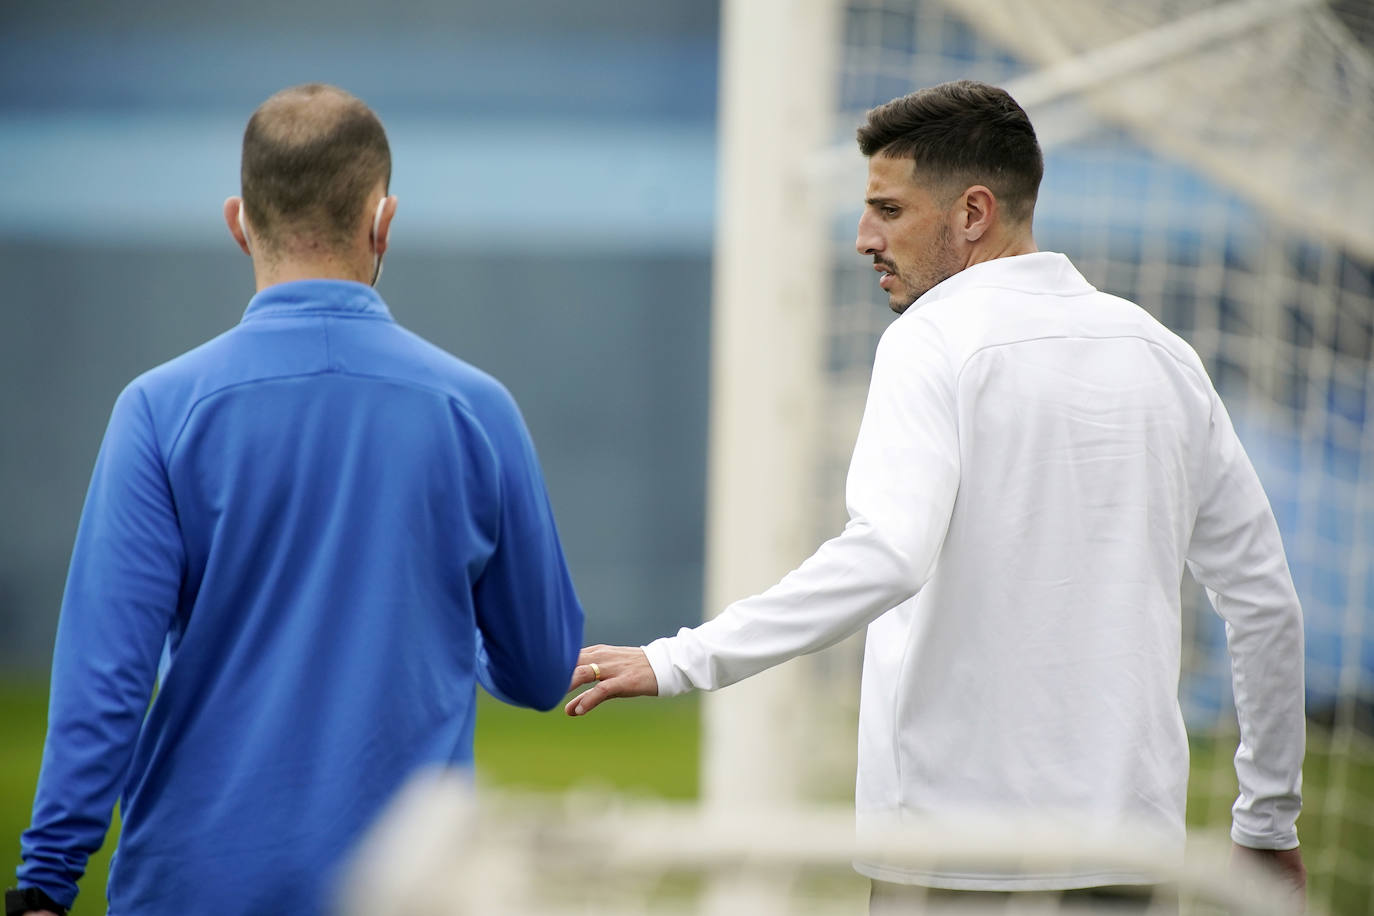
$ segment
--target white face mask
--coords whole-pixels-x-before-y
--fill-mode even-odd
[[[370,284],[375,287],[382,273],[383,255],[376,250],[379,240],[380,224],[388,197],[384,196],[379,202],[375,213],[371,236],[374,249],[374,274]],[[237,215],[238,224],[251,256],[252,250],[244,216],[245,206],[241,200]]]

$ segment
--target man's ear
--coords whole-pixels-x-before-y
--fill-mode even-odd
[[[232,196],[225,200],[223,207],[223,214],[227,228],[235,241],[244,253],[251,256],[250,244],[244,231],[241,217],[243,204],[242,197]]]
[[[956,228],[967,242],[977,242],[993,228],[999,215],[999,203],[988,187],[975,185],[968,188],[961,197],[960,225]]]
[[[375,234],[373,240],[374,253],[379,256],[384,255],[389,245],[389,234],[390,226],[398,205],[398,198],[394,196],[388,196],[382,199],[375,221]]]

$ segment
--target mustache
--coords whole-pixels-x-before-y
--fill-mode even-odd
[[[880,266],[884,268],[886,272],[896,275],[897,272],[895,264],[884,259],[874,257],[874,263],[875,267]]]

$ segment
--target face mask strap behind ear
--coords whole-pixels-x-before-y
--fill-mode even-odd
[[[371,286],[375,287],[381,276],[383,257],[379,250],[380,246],[380,224],[388,197],[384,196],[379,202],[374,218],[372,233],[374,248],[374,275],[371,282]]]
[[[252,252],[252,248],[246,227],[244,215],[245,207],[244,202],[240,198],[240,205],[237,212],[237,222],[245,241],[245,245],[248,249],[251,257]]]

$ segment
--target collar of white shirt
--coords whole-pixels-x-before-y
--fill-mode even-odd
[[[955,295],[972,288],[985,287],[1007,288],[1030,293],[1057,295],[1079,295],[1095,290],[1064,255],[1056,252],[1034,252],[1026,254],[1000,258],[974,264],[939,283],[918,299],[914,304],[916,308]]]

